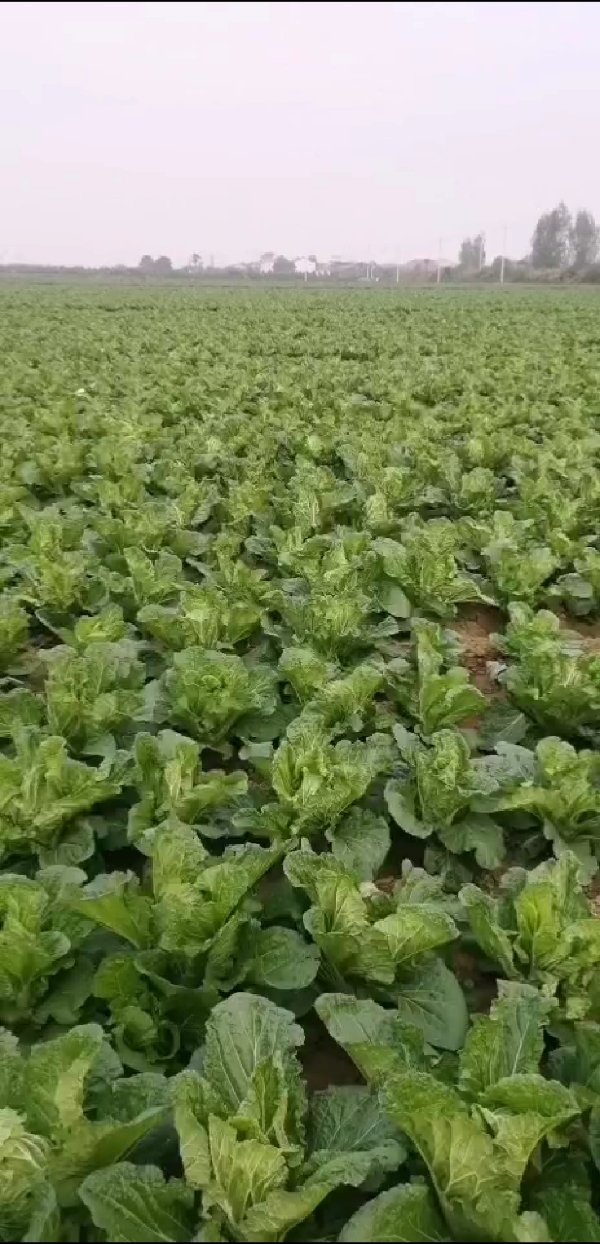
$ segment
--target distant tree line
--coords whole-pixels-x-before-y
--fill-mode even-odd
[[[600,231],[590,210],[579,209],[574,217],[562,200],[554,210],[542,214],[537,221],[531,241],[531,252],[520,263],[538,271],[563,271],[570,268],[575,274],[581,274],[592,268],[597,261],[600,249]],[[467,237],[462,242],[459,253],[459,266],[466,275],[482,271],[486,265],[485,237],[480,233],[473,238]]]
[[[539,269],[563,268],[572,267],[578,272],[595,263],[598,257],[600,233],[592,212],[580,208],[573,219],[565,203],[561,202],[555,209],[540,216],[535,228],[531,244],[531,262],[533,267]]]
[[[482,231],[471,237],[465,237],[460,246],[458,267],[449,263],[441,268],[431,259],[417,260],[401,264],[380,264],[363,261],[350,262],[337,260],[319,267],[318,277],[344,283],[380,281],[384,284],[439,280],[450,282],[459,279],[493,282],[502,276],[507,281],[576,281],[600,283],[600,230],[591,211],[581,208],[573,216],[562,200],[557,207],[539,216],[532,236],[530,252],[519,261],[498,255],[490,262],[487,257],[485,236]],[[144,254],[135,268],[121,264],[110,267],[87,268],[79,266],[9,263],[0,264],[0,273],[18,276],[126,277],[137,274],[159,277],[194,278],[204,277],[209,280],[242,280],[263,279],[265,275],[293,279],[300,275],[294,260],[270,252],[262,256],[258,263],[216,266],[212,254],[207,265],[199,253],[194,252],[182,268],[175,268],[169,256]],[[315,255],[307,258],[317,266]]]
[[[173,272],[173,267],[171,259],[167,255],[162,255],[155,259],[150,254],[144,254],[141,258],[138,266],[141,272],[159,275],[163,275]]]

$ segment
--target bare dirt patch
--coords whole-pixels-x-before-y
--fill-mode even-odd
[[[475,686],[487,696],[499,697],[502,693],[496,681],[490,675],[487,667],[488,663],[498,659],[499,653],[492,636],[502,631],[504,626],[503,616],[500,610],[485,606],[466,606],[461,609],[460,616],[449,625],[458,635],[463,645],[462,662],[467,669]]]
[[[561,609],[558,614],[561,626],[570,631],[574,632],[583,640],[588,651],[593,652],[600,652],[600,622],[596,620],[590,621],[584,618],[578,618],[568,614]]]
[[[600,918],[600,872],[592,880],[588,888],[588,894],[593,914],[596,918]]]
[[[455,972],[465,992],[470,1010],[478,1012],[488,1013],[491,1006],[497,996],[497,981],[496,974],[483,969],[476,956],[465,951],[459,951],[453,957],[452,964]]]
[[[300,1052],[300,1057],[306,1082],[310,1092],[321,1091],[333,1085],[350,1085],[363,1083],[360,1074],[343,1049],[334,1042],[322,1025],[312,1025],[310,1021],[305,1021],[306,1043]]]

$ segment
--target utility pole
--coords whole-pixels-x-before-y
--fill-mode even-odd
[[[500,276],[500,284],[504,284],[505,264],[506,243],[507,231],[507,227],[505,223],[503,230],[503,239],[501,259]]]
[[[396,284],[400,283],[399,282],[399,268],[400,266],[398,261],[396,264]]]
[[[437,276],[436,279],[437,284],[440,284],[441,278],[441,266],[442,244],[442,237],[439,238],[438,249]]]

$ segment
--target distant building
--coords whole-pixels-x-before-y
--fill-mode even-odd
[[[437,274],[438,261],[433,259],[425,258],[417,258],[407,262],[401,266],[401,271],[414,275],[425,276],[431,276]]]
[[[346,280],[357,280],[364,278],[366,265],[355,261],[349,261],[333,258],[329,266],[329,275],[336,278]]]
[[[262,275],[273,274],[276,256],[275,253],[268,252],[261,255],[261,256],[258,262],[258,272]]]
[[[314,259],[306,257],[302,257],[294,260],[294,267],[296,274],[306,275],[313,275],[317,272],[318,264]]]

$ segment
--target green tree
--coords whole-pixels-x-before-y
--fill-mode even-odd
[[[279,255],[274,259],[273,270],[274,274],[281,275],[286,275],[293,274],[295,270],[294,262],[283,255]]]
[[[560,269],[568,265],[570,257],[573,227],[571,216],[565,203],[561,201],[559,205],[550,212],[542,214],[537,222],[532,239],[531,261],[534,268],[543,269]]]
[[[159,274],[171,273],[173,269],[171,260],[167,255],[162,255],[155,259],[149,254],[146,254],[141,257],[138,267],[143,271]]]
[[[586,210],[578,210],[571,232],[571,240],[572,260],[576,269],[580,270],[589,266],[595,262],[598,255],[600,236],[599,230],[592,213]]]

